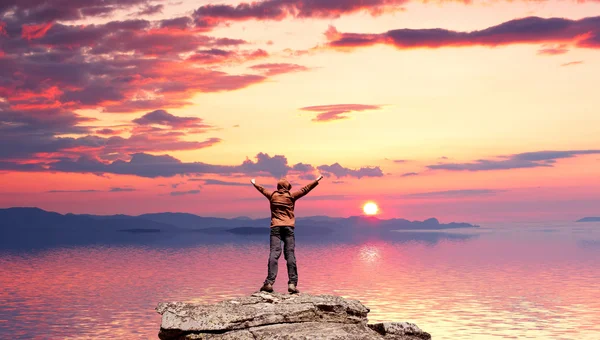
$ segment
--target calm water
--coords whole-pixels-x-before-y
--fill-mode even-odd
[[[373,240],[346,243],[298,242],[297,249],[301,291],[314,294],[335,294],[359,300],[371,309],[369,321],[411,321],[432,334],[434,339],[497,339],[512,338],[551,339],[600,339],[600,223],[486,225],[479,230],[455,231],[453,235],[415,237],[413,232],[400,241]],[[156,339],[161,317],[153,310],[158,302],[173,300],[205,303],[248,294],[257,290],[265,277],[268,246],[266,237],[242,238],[238,241],[219,244],[188,244],[184,246],[94,246],[60,247],[28,251],[0,250],[0,339],[67,339],[83,338]],[[287,275],[282,255],[276,290],[285,291]]]

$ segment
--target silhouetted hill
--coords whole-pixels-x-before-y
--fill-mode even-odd
[[[224,229],[254,225],[261,223],[264,227],[264,223],[268,223],[268,219],[253,220],[249,218],[245,219],[241,218],[229,219],[213,217],[204,217],[187,213],[174,213],[166,212],[164,213],[155,213],[139,215],[137,217],[158,222],[165,223],[182,228],[189,229],[223,228]]]
[[[600,217],[585,217],[583,218],[576,221],[577,222],[600,222]]]
[[[207,243],[237,242],[240,235],[268,235],[270,222],[268,218],[257,219],[204,217],[185,213],[155,213],[136,216],[120,215],[61,214],[40,209],[23,207],[17,208],[0,209],[0,248],[40,247],[66,245],[111,244],[156,244],[174,246],[188,244]],[[455,236],[441,231],[456,228],[474,228],[479,227],[466,223],[455,223],[441,224],[435,217],[424,221],[411,221],[403,219],[391,219],[387,220],[366,216],[354,216],[346,218],[319,216],[297,218],[295,235],[299,238],[309,242],[359,242],[367,238],[384,238],[388,240],[402,242],[415,239],[432,242],[436,242],[440,239],[466,239],[472,236]],[[429,232],[419,234],[419,230],[438,230],[437,234]],[[392,232],[395,230],[406,230],[403,232]]]
[[[116,231],[126,229],[145,229],[174,230],[180,229],[175,226],[135,217],[124,215],[103,216],[67,214],[63,215],[58,213],[45,211],[38,208],[10,208],[6,209],[0,209],[0,231],[14,232],[25,231],[29,232],[36,231],[66,231],[70,232],[89,231]]]

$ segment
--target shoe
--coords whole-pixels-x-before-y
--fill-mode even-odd
[[[288,292],[291,294],[297,294],[301,292],[297,289],[295,284],[291,283],[289,284],[288,285]]]
[[[261,288],[260,287],[260,291],[271,292],[273,292],[273,287],[271,283],[265,282]]]

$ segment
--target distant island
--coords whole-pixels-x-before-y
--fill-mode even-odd
[[[583,218],[576,221],[577,222],[600,222],[600,217],[585,217]]]
[[[201,242],[205,243],[242,242],[246,240],[268,240],[270,218],[253,219],[246,217],[227,218],[205,217],[187,213],[152,213],[135,216],[122,215],[61,214],[31,207],[15,207],[0,210],[0,247],[43,247],[51,245],[112,244],[160,244],[170,246],[192,245]],[[345,218],[322,216],[296,218],[296,236],[311,242],[358,242],[365,239],[379,238],[389,240],[413,240],[434,243],[442,239],[465,239],[473,236],[451,234],[447,231],[460,228],[476,228],[480,226],[467,223],[440,223],[435,217],[421,221],[411,221],[404,219],[381,219],[371,216],[353,216]],[[432,233],[423,233],[419,231],[435,231]],[[400,233],[394,231],[405,231]]]

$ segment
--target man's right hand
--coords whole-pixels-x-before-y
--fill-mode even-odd
[[[320,181],[323,177],[324,176],[320,175],[319,176],[317,179],[317,181]]]
[[[251,179],[251,182],[254,186],[256,183],[255,179]]]

